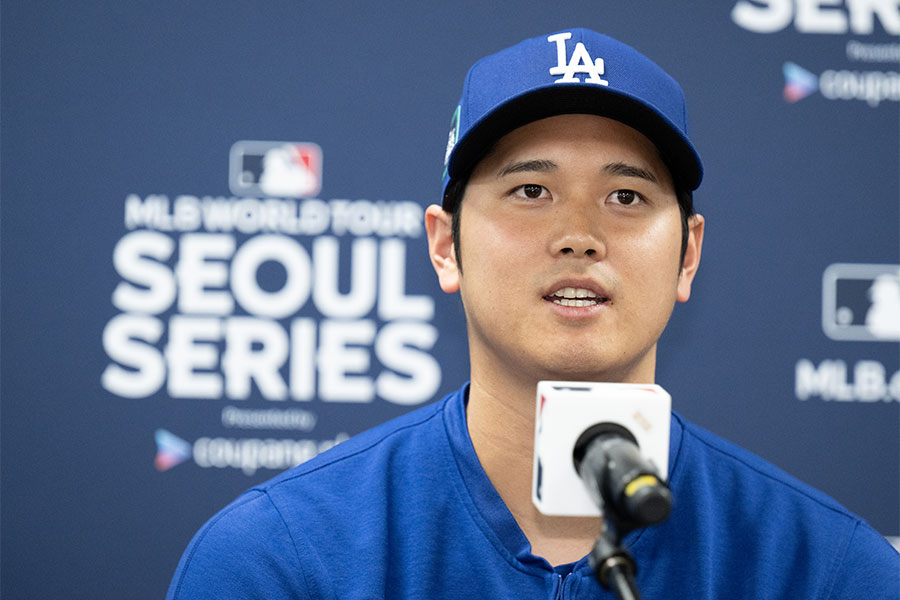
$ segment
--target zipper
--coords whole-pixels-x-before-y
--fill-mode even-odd
[[[556,593],[555,600],[564,600],[564,595],[563,590],[566,576],[561,575],[557,573],[557,589]]]

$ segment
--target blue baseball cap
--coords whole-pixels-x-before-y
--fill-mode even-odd
[[[689,138],[684,92],[676,81],[652,61],[626,44],[588,29],[575,28],[527,40],[482,59],[471,67],[464,82],[462,97],[453,115],[445,158],[443,182],[444,209],[454,211],[456,206],[448,206],[447,187],[452,180],[467,176],[500,137],[525,124],[554,115],[583,113],[609,117],[638,130],[656,145],[678,186],[694,191],[702,180],[702,162]]]

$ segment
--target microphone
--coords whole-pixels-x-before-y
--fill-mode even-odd
[[[668,515],[672,497],[664,482],[668,469],[671,398],[660,386],[647,384],[541,381],[537,386],[532,500],[541,513],[552,516],[602,516],[619,528],[627,529],[660,522]]]
[[[599,584],[613,591],[618,600],[640,600],[641,596],[635,581],[637,566],[632,556],[621,544],[622,537],[633,529],[661,523],[667,518],[671,509],[671,494],[665,483],[660,480],[653,465],[643,457],[633,433],[618,423],[603,422],[591,426],[578,437],[573,453],[575,467],[593,500],[601,507],[604,517],[602,532],[588,558]]]
[[[618,423],[602,422],[588,427],[576,441],[573,453],[575,468],[585,485],[593,501],[602,509],[605,516],[612,519],[620,537],[633,529],[661,523],[667,518],[671,510],[672,497],[669,488],[660,478],[654,465],[642,455],[636,437],[625,427]]]
[[[561,516],[602,516],[601,532],[588,558],[598,583],[613,591],[618,600],[641,600],[635,577],[637,565],[627,549],[622,546],[622,539],[630,530],[663,522],[671,512],[672,495],[663,478],[667,474],[671,409],[671,398],[660,386],[647,384],[540,381],[537,388],[532,501],[543,514]]]

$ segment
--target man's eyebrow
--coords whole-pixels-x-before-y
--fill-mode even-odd
[[[628,177],[634,177],[648,180],[653,183],[658,183],[657,177],[650,171],[641,167],[619,162],[607,164],[603,169],[607,174]]]
[[[558,169],[556,163],[548,160],[537,159],[533,160],[519,161],[508,164],[498,173],[498,179],[511,174],[526,172],[548,172]]]

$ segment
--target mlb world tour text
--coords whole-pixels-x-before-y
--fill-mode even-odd
[[[407,241],[396,235],[420,236],[422,226],[410,227],[413,203],[382,203],[381,208],[367,201],[355,213],[351,201],[340,201],[340,209],[354,218],[340,226],[344,235],[322,235],[300,238],[269,232],[298,224],[277,200],[262,202],[255,236],[237,236],[234,231],[247,233],[252,222],[246,199],[221,199],[214,233],[198,199],[190,197],[196,211],[181,210],[181,219],[155,196],[142,200],[132,194],[126,202],[126,233],[113,248],[113,265],[122,279],[112,292],[112,303],[120,312],[107,323],[103,333],[103,347],[111,360],[100,377],[105,389],[121,397],[142,398],[165,389],[171,397],[247,399],[254,385],[265,400],[371,402],[376,397],[398,404],[416,404],[430,399],[440,385],[440,366],[430,353],[439,335],[431,322],[435,306],[431,296],[406,294]],[[259,272],[274,264],[283,275],[274,287],[260,284]],[[329,204],[316,200],[316,223],[329,225],[333,234],[338,222],[321,212]],[[341,290],[341,268],[349,273],[349,290]],[[392,237],[354,236],[352,232],[387,233]]]

